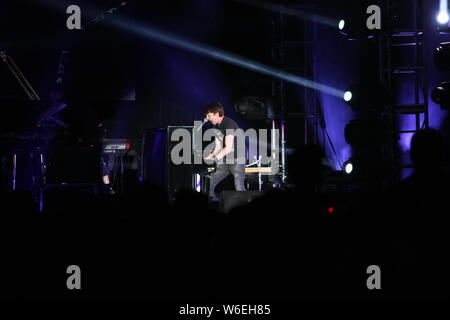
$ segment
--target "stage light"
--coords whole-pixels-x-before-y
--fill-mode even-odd
[[[350,120],[346,125],[344,129],[344,137],[346,142],[351,145],[355,145],[360,144],[364,142],[364,139],[360,139],[364,136],[361,133],[361,132],[363,128],[361,125],[361,121],[357,119],[353,119],[355,120]]]
[[[349,40],[357,40],[371,38],[381,33],[380,29],[374,28],[369,28],[367,23],[369,15],[367,14],[367,10],[369,6],[373,5],[373,1],[363,0],[359,0],[358,3],[355,3],[349,6],[346,6],[344,11],[337,13],[339,16],[339,22],[337,22],[338,32],[344,36]]]
[[[349,40],[355,40],[362,36],[357,32],[356,32],[352,29],[350,29],[350,26],[346,25],[345,20],[343,19],[341,19],[338,25],[339,33],[346,37]]]
[[[236,112],[241,114],[249,119],[257,120],[261,120],[267,118],[267,108],[262,98],[256,97],[244,97],[237,102],[234,106]]]
[[[352,92],[350,91],[346,91],[344,94],[343,99],[344,97],[344,101],[349,102],[352,98]]]
[[[355,111],[359,110],[365,107],[366,103],[368,99],[367,88],[366,88],[362,85],[351,85],[345,92],[343,97],[345,102]]]
[[[449,33],[450,32],[450,28],[449,21],[450,20],[449,16],[448,5],[448,1],[446,0],[440,0],[439,9],[438,13],[435,17],[438,24],[438,28],[439,32],[445,33]]]
[[[355,111],[359,110],[365,107],[369,99],[368,94],[368,90],[365,86],[361,85],[357,84],[359,85],[351,85],[345,92],[343,97],[345,102]]]
[[[444,24],[448,23],[449,19],[448,12],[448,0],[440,0],[439,7],[439,12],[437,16],[436,17],[437,22],[440,24]]]
[[[443,82],[437,86],[432,92],[431,97],[433,102],[440,105],[441,110],[449,110],[450,108],[450,82]]]
[[[353,171],[354,167],[353,166],[353,162],[352,164],[351,160],[347,160],[343,165],[344,171],[346,174],[351,174]]]
[[[449,22],[449,16],[447,12],[443,11],[444,12],[439,12],[439,13],[436,17],[437,22],[440,24],[445,24]]]
[[[440,69],[444,71],[450,71],[450,42],[443,42],[435,49],[434,54],[434,62],[436,66]]]
[[[327,212],[331,214],[334,213],[335,209],[334,211],[334,207],[330,206],[331,207],[328,207],[327,211],[329,211]]]
[[[387,92],[381,85],[377,84],[359,84],[350,86],[343,96],[344,101],[355,111],[380,111],[386,105],[387,101]]]
[[[373,114],[369,113],[364,117],[356,119],[350,120],[346,125],[344,129],[344,137],[346,142],[350,145],[354,147],[362,147],[370,145],[378,145],[384,142],[389,139],[390,135],[390,124],[388,119],[384,117],[380,114]]]

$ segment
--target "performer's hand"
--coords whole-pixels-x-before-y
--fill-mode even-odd
[[[209,161],[214,159],[214,156],[211,154],[209,155],[204,158],[205,161]]]

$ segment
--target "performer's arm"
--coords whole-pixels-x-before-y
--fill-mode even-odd
[[[205,156],[205,160],[212,160],[222,149],[222,144],[220,140],[216,136],[215,141],[215,147],[211,154],[209,154],[206,158]]]
[[[227,135],[225,138],[225,148],[221,149],[220,152],[217,153],[216,157],[219,161],[220,160],[223,158],[233,150],[234,139],[234,135]]]

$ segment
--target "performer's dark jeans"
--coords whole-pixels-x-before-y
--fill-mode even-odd
[[[210,180],[209,197],[214,201],[218,201],[219,199],[215,193],[215,189],[218,184],[230,174],[232,174],[234,178],[234,183],[236,191],[245,191],[244,179],[245,175],[245,164],[217,164],[215,172],[211,176]]]

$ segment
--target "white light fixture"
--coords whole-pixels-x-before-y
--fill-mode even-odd
[[[449,16],[447,12],[443,11],[441,13],[440,11],[436,18],[438,23],[443,24],[445,24],[449,22]]]
[[[352,98],[352,93],[349,91],[347,91],[345,92],[343,97],[346,102],[350,101]]]

